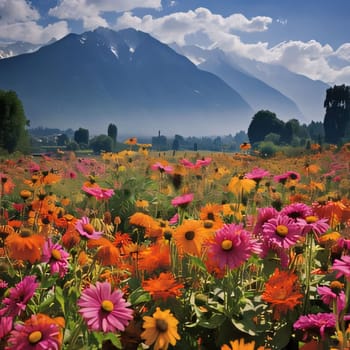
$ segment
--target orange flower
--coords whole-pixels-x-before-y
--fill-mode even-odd
[[[274,318],[279,321],[281,314],[285,314],[289,310],[293,310],[295,306],[301,303],[300,299],[304,296],[300,292],[300,286],[298,282],[298,277],[294,274],[287,271],[280,271],[277,267],[274,272],[266,283],[265,286],[265,290],[262,295],[262,300],[263,300],[271,304],[274,312]]]
[[[68,226],[66,231],[62,237],[62,241],[63,245],[66,249],[70,249],[79,244],[80,240],[81,240],[79,232],[76,231],[75,227],[75,223],[68,222]]]
[[[98,248],[97,250],[96,257],[103,267],[104,266],[111,265],[115,265],[118,263],[120,255],[119,249],[114,246],[112,242],[111,242],[107,239],[102,237],[102,238],[91,240],[88,241],[88,248]]]
[[[203,220],[211,220],[217,222],[222,223],[223,221],[221,217],[222,209],[222,205],[217,204],[207,203],[205,206],[200,209],[200,219]]]
[[[148,291],[154,300],[162,299],[164,301],[171,297],[178,297],[182,294],[181,290],[185,286],[181,283],[177,282],[171,272],[164,272],[160,274],[158,278],[156,278],[147,280],[142,283],[142,286],[144,290]]]
[[[130,217],[129,222],[132,225],[144,228],[145,230],[145,236],[152,237],[156,237],[160,236],[162,232],[161,231],[152,216],[145,214],[141,212],[136,212]]]
[[[137,143],[137,138],[135,137],[131,137],[124,141],[124,144],[131,145],[136,145]]]
[[[251,149],[251,145],[249,143],[245,142],[244,141],[241,145],[240,143],[240,149],[246,151],[250,149]]]
[[[40,260],[41,256],[42,248],[44,244],[45,240],[43,236],[34,233],[30,229],[24,228],[19,233],[15,232],[10,234],[5,241],[5,247],[7,248],[10,258],[20,260],[28,261],[33,264]]]
[[[153,272],[157,270],[168,270],[170,266],[170,253],[169,246],[158,243],[150,246],[145,249],[141,250],[139,253],[138,268],[145,271],[149,272]]]
[[[229,346],[225,344],[221,347],[221,350],[254,350],[255,345],[255,341],[249,342],[250,343],[245,343],[244,338],[240,338],[242,339],[237,339],[233,341],[230,341],[230,346]],[[265,348],[263,347],[259,347],[258,350],[262,350]]]

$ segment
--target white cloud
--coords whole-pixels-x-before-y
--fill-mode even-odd
[[[19,22],[23,22],[35,20],[39,20],[40,16],[37,10],[30,6],[28,2],[24,0],[0,0],[0,24],[2,25],[7,24],[11,24]]]
[[[69,32],[68,26],[66,22],[62,21],[43,27],[39,25],[33,21],[28,21],[22,23],[4,24],[6,25],[0,24],[0,39],[4,39],[8,40],[29,42],[35,44],[41,44],[46,43],[52,39],[52,38],[59,39],[68,34]]]
[[[49,10],[49,15],[62,19],[82,20],[84,29],[93,29],[99,26],[108,26],[107,21],[103,17],[103,13],[108,12],[113,12],[118,13],[131,10],[138,7],[147,8],[155,8],[157,9],[161,7],[161,0],[102,0],[98,1],[88,0],[61,0],[61,2],[55,7]]]
[[[193,11],[175,13],[163,17],[155,18],[149,15],[139,18],[128,11],[118,18],[114,29],[120,29],[128,27],[132,27],[149,33],[161,41],[168,44],[175,43],[179,45],[194,44],[188,39],[192,36],[204,35],[207,39],[206,48],[219,48],[229,54],[238,55],[259,61],[281,65],[296,73],[302,74],[314,80],[322,80],[331,84],[350,84],[350,43],[343,44],[336,51],[329,45],[323,45],[313,39],[307,42],[297,41],[286,41],[272,47],[266,42],[246,43],[241,40],[239,33],[244,32],[265,31],[273,20],[268,17],[256,17],[249,19],[241,14],[233,14],[227,17],[211,13],[208,9],[198,8]],[[287,25],[287,21],[279,19],[278,24]]]

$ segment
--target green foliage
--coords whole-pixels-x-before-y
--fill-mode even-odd
[[[114,124],[109,124],[108,127],[107,131],[107,135],[112,139],[113,143],[113,152],[115,149],[117,141],[117,137],[118,131],[117,126]]]
[[[89,145],[92,150],[96,153],[99,153],[103,151],[110,152],[112,151],[113,143],[113,142],[112,138],[106,135],[100,135],[95,137],[91,140]]]
[[[29,136],[25,127],[29,125],[29,120],[26,119],[22,103],[14,91],[6,91],[0,90],[0,148],[4,149],[11,153],[17,150],[22,151],[29,151]]]
[[[79,144],[88,144],[89,142],[89,131],[88,129],[80,128],[79,129],[75,131],[74,136],[74,140]]]
[[[277,147],[270,141],[263,141],[265,142],[261,142],[258,147],[258,150],[262,157],[267,158],[273,157],[276,153],[277,151]]]

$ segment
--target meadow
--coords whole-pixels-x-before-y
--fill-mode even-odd
[[[0,349],[123,349],[130,350],[153,349],[219,350],[290,349],[348,349],[350,345],[348,324],[350,292],[350,175],[350,146],[320,148],[316,145],[295,157],[288,157],[281,152],[268,159],[253,152],[248,144],[242,144],[240,152],[234,153],[178,151],[153,152],[147,144],[138,144],[136,139],[128,143],[128,149],[121,152],[82,157],[72,152],[59,151],[51,155],[2,157],[0,165]]]

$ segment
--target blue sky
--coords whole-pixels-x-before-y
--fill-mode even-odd
[[[102,26],[117,30],[127,27],[132,27],[147,32],[167,44],[176,43],[180,45],[195,44],[205,48],[219,48],[228,54],[233,53],[260,61],[283,65],[292,71],[306,75],[313,79],[319,79],[332,84],[350,84],[350,37],[347,29],[349,25],[350,1],[344,0],[167,0],[34,0],[30,2],[25,0],[0,0],[0,42],[26,41],[38,44],[45,43],[53,38],[59,39],[71,32],[80,33]]]

